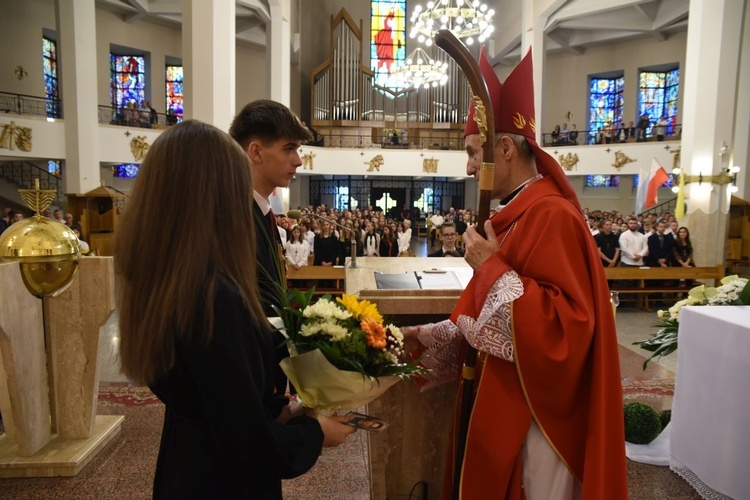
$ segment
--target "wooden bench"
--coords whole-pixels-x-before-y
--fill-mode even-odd
[[[334,294],[339,294],[345,292],[345,267],[337,266],[304,266],[299,269],[292,267],[288,267],[286,275],[287,283],[289,288],[307,288],[300,281],[312,282],[315,287],[315,295]],[[334,287],[319,287],[319,280],[326,280],[334,282]]]
[[[718,265],[714,267],[670,267],[666,268],[658,267],[605,267],[606,278],[610,283],[610,289],[621,293],[634,294],[636,306],[646,311],[651,311],[649,303],[649,295],[659,293],[686,293],[692,288],[701,284],[695,280],[713,280],[714,286],[718,286],[724,275],[723,265]],[[668,286],[662,283],[666,281],[674,283]],[[652,280],[658,280],[655,284]]]

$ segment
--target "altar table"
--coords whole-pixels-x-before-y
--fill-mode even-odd
[[[750,432],[748,422],[750,409],[750,306],[696,306],[682,309],[680,318],[678,360],[672,418],[670,452],[670,468],[685,479],[705,498],[750,498]]]

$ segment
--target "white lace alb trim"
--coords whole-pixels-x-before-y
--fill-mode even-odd
[[[684,479],[690,486],[694,488],[703,499],[712,500],[731,500],[731,497],[726,496],[714,490],[703,482],[699,477],[672,455],[670,458],[670,469]]]
[[[485,299],[482,310],[477,320],[465,315],[458,316],[457,326],[472,347],[480,351],[514,363],[513,339],[510,321],[511,309],[511,303],[522,296],[524,292],[523,284],[515,271],[507,271],[493,285]]]

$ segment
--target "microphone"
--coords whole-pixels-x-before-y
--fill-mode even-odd
[[[356,255],[356,239],[355,233],[352,228],[348,228],[342,225],[337,222],[322,216],[315,213],[308,213],[307,215],[320,219],[327,222],[332,225],[347,231],[351,231],[351,251],[350,268],[357,268]],[[286,217],[297,220],[302,218],[304,214],[299,210],[289,210]]]

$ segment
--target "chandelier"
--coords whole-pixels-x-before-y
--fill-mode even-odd
[[[427,88],[445,84],[448,79],[448,62],[441,63],[431,57],[421,48],[417,47],[406,59],[404,64],[398,67],[393,74],[399,82],[400,88]]]
[[[459,38],[465,39],[467,45],[472,45],[475,36],[481,44],[485,41],[494,30],[492,19],[495,12],[486,5],[478,0],[432,0],[427,3],[425,10],[418,4],[414,9],[411,18],[412,28],[410,32],[410,38],[417,38],[420,43],[424,43],[429,47],[432,43],[432,39],[439,29],[449,29]]]

